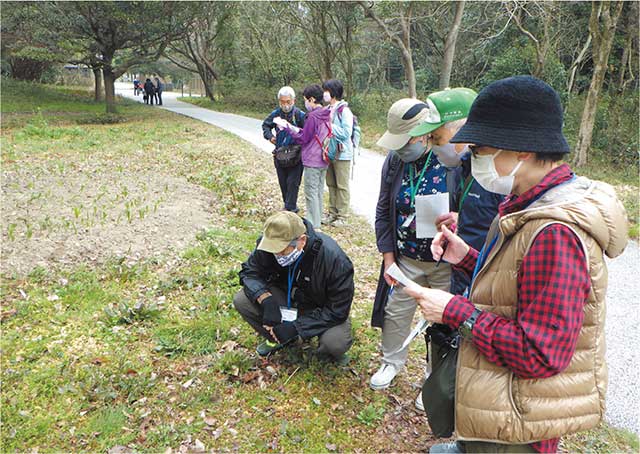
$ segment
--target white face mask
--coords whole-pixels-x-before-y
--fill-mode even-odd
[[[508,195],[512,193],[516,173],[524,161],[520,161],[510,173],[508,176],[500,176],[497,171],[495,165],[495,158],[504,150],[499,150],[495,155],[479,155],[477,156],[471,155],[471,172],[473,177],[486,191],[504,195]]]
[[[449,143],[440,146],[436,145],[432,145],[432,149],[438,160],[442,165],[449,168],[453,168],[459,166],[461,161],[460,156],[455,149],[455,144]]]
[[[292,264],[302,255],[303,251],[302,249],[298,250],[296,247],[292,252],[286,255],[281,256],[273,254],[277,261],[280,266],[284,267],[288,266]]]
[[[326,91],[323,94],[323,101],[326,103],[330,103],[331,99],[331,97],[330,92]]]

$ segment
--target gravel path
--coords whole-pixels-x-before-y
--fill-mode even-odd
[[[609,262],[609,284],[607,298],[607,358],[609,369],[609,381],[606,418],[613,426],[627,429],[640,434],[640,372],[638,346],[640,346],[640,265],[640,250],[637,243],[630,242],[624,254]],[[213,111],[182,102],[177,101],[178,93],[164,92],[162,108],[212,124],[235,134],[269,154],[274,146],[262,138],[261,121],[253,118]],[[355,166],[351,189],[351,204],[354,212],[365,217],[373,224],[378,193],[380,172],[384,158],[379,154],[362,149]],[[121,83],[116,85],[118,95],[142,102],[142,96],[134,97],[131,85]]]

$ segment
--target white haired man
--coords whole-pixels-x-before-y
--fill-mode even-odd
[[[304,127],[305,113],[295,106],[295,91],[290,86],[283,86],[279,91],[277,97],[279,105],[262,123],[263,137],[275,145],[274,154],[274,161],[285,210],[298,213],[297,203],[299,188],[303,171],[303,167],[300,157],[299,145],[295,144],[287,129],[278,129],[273,120],[277,117],[283,118],[291,124],[300,128]],[[285,150],[287,146],[290,149],[297,147],[297,161],[291,159],[284,161],[277,159],[276,154],[278,150]]]

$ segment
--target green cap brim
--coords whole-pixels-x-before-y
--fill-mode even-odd
[[[439,123],[423,123],[411,129],[408,134],[412,137],[418,137],[430,133],[445,124],[445,122],[441,122]]]

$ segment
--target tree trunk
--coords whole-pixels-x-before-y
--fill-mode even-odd
[[[102,100],[102,73],[100,67],[93,67],[92,69],[94,76],[94,102],[98,102]]]
[[[106,112],[109,113],[117,113],[115,101],[115,75],[110,65],[106,64],[103,68],[103,74],[105,94]]]
[[[415,71],[413,64],[412,53],[410,42],[410,32],[412,12],[412,4],[410,3],[406,10],[401,12],[399,19],[402,33],[402,38],[398,37],[375,13],[365,1],[358,2],[363,9],[366,16],[374,20],[392,42],[396,44],[397,48],[401,51],[405,75],[408,85],[409,97],[417,98]]]
[[[456,43],[458,34],[462,19],[465,2],[464,0],[458,0],[456,6],[454,21],[444,43],[444,52],[442,69],[440,75],[439,88],[442,90],[448,87],[450,83],[450,79],[455,52]]]
[[[417,98],[416,80],[415,71],[413,64],[412,54],[411,54],[410,50],[403,50],[402,53],[404,69],[405,69],[405,76],[407,80],[408,86],[408,93],[410,98]]]
[[[572,64],[571,67],[570,75],[567,87],[567,91],[570,97],[573,88],[576,74],[580,65],[584,59],[591,44],[592,37],[589,35],[585,44],[580,52]]]
[[[597,110],[598,98],[607,70],[609,56],[615,33],[616,26],[623,4],[622,0],[613,1],[593,1],[589,28],[593,39],[593,54],[594,70],[583,112],[575,150],[574,163],[578,167],[588,163],[588,152],[590,148]]]

